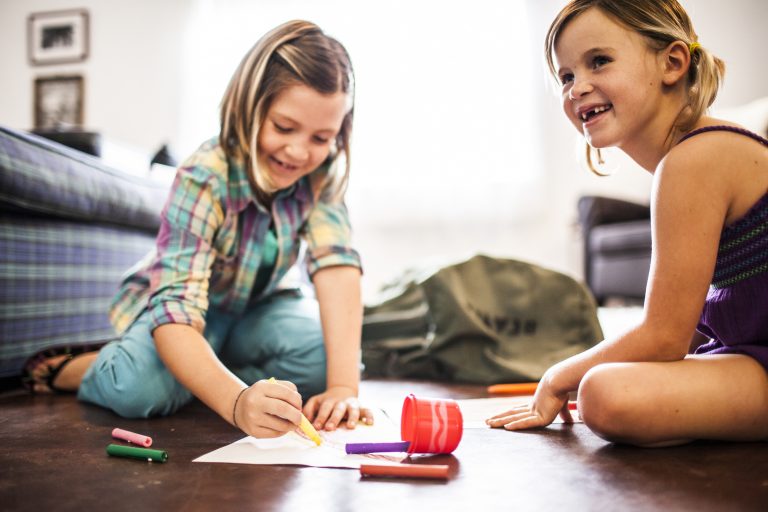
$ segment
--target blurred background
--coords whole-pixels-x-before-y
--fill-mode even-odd
[[[583,142],[560,110],[559,97],[544,63],[543,42],[548,25],[565,1],[513,0],[420,0],[377,2],[345,0],[79,0],[0,0],[0,124],[25,131],[34,127],[35,80],[63,76],[82,77],[83,128],[103,135],[105,161],[137,175],[147,171],[149,159],[164,143],[180,161],[218,131],[218,108],[225,86],[244,53],[269,29],[292,18],[311,19],[346,46],[355,66],[357,83],[352,175],[347,200],[365,269],[364,294],[369,299],[380,285],[409,267],[451,263],[479,253],[528,261],[581,277],[581,240],[576,224],[576,202],[581,195],[598,194],[647,203],[650,192],[650,176],[619,153],[607,153],[611,177],[599,178],[588,172],[583,161]],[[748,105],[768,96],[768,74],[764,53],[768,2],[761,0],[683,0],[703,44],[728,64],[725,84],[713,108],[717,112],[747,124],[756,110]],[[29,57],[30,14],[83,8],[88,13],[87,58],[75,63],[36,63]]]

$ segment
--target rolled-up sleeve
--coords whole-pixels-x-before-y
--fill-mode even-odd
[[[157,257],[149,271],[152,293],[148,303],[148,309],[152,322],[152,329],[170,323],[187,324],[202,332],[205,325],[205,314],[209,305],[208,290],[212,264],[215,258],[213,239],[224,218],[224,213],[218,198],[220,185],[215,176],[198,167],[179,169],[168,203],[164,209],[157,244]]]
[[[310,276],[322,268],[334,266],[353,266],[362,269],[360,257],[357,251],[352,248],[351,238],[352,232],[346,207],[343,202],[326,202],[320,201],[314,207],[307,220],[304,233],[304,237],[307,243],[307,267]]]

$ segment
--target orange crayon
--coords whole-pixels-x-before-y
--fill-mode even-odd
[[[492,385],[487,388],[487,392],[490,394],[519,395],[533,395],[537,389],[538,383],[536,382],[531,382],[529,383],[516,383]]]

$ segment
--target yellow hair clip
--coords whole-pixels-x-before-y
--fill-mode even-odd
[[[693,42],[688,45],[690,54],[693,55],[693,54],[697,48],[700,48],[701,46],[699,42]]]

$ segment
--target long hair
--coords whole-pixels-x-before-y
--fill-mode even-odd
[[[559,34],[567,24],[588,9],[596,8],[628,29],[636,32],[645,37],[652,49],[659,51],[676,41],[683,41],[691,50],[691,63],[687,75],[688,103],[676,120],[668,140],[674,140],[677,136],[689,131],[706,112],[714,101],[725,74],[725,63],[698,43],[698,38],[690,18],[677,0],[573,0],[562,9],[549,28],[545,41],[545,55],[550,72],[556,77],[557,73],[554,62],[554,50]],[[597,174],[601,174],[592,166],[591,147],[587,143],[587,159],[590,169]]]
[[[328,36],[316,25],[308,21],[296,20],[280,25],[263,36],[244,57],[233,75],[222,99],[220,113],[220,141],[227,155],[243,159],[259,193],[272,194],[278,190],[268,175],[259,168],[257,155],[259,130],[272,103],[277,95],[290,86],[303,84],[323,94],[342,92],[348,95],[349,107],[325,165],[319,167],[328,171],[322,175],[312,172],[311,181],[316,197],[323,194],[338,200],[343,196],[349,179],[350,161],[350,143],[353,119],[354,74],[348,53],[338,41]],[[345,163],[342,171],[338,170],[341,162]]]

